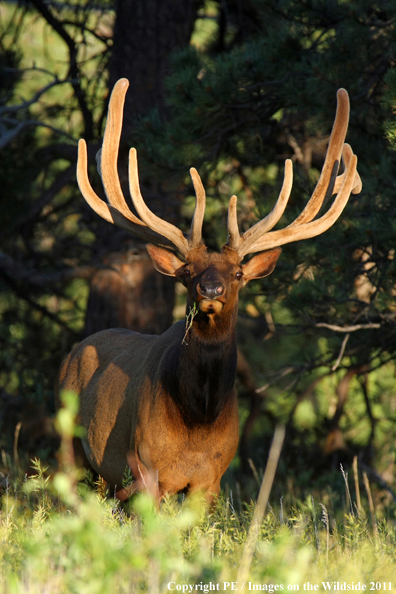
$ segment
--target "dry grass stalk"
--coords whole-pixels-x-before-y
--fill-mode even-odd
[[[237,580],[240,589],[247,580],[260,528],[268,501],[279,459],[285,436],[285,427],[280,425],[276,427],[269,454],[267,465],[260,489],[249,531],[244,548],[241,563],[239,568]]]
[[[377,540],[378,537],[378,530],[375,515],[375,511],[371,492],[369,480],[366,473],[364,471],[363,476],[363,478],[366,491],[368,499],[371,518],[374,535]]]
[[[359,515],[361,512],[361,507],[360,490],[359,486],[358,469],[358,465],[357,456],[354,456],[353,461],[353,468],[355,485],[356,499],[356,503]]]
[[[352,503],[352,501],[349,488],[348,479],[348,473],[345,472],[343,468],[342,464],[340,464],[340,468],[344,479],[346,490],[347,507],[348,506],[349,506],[351,514],[354,515]]]

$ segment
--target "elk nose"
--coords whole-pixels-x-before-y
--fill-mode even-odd
[[[202,296],[208,299],[215,299],[223,295],[225,288],[220,282],[216,281],[207,280],[199,284],[199,291]]]

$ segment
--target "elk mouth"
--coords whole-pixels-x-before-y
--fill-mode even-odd
[[[218,299],[211,299],[204,297],[197,302],[198,309],[203,313],[210,314],[221,313],[224,304]]]

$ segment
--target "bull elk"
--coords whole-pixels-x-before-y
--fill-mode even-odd
[[[99,159],[99,168],[108,203],[101,200],[92,189],[87,175],[87,152],[85,140],[79,140],[77,175],[79,187],[86,201],[99,216],[148,242],[147,249],[154,266],[160,273],[175,277],[187,287],[187,320],[177,322],[160,336],[144,335],[123,329],[110,329],[92,335],[76,346],[61,367],[58,389],[75,391],[79,395],[81,423],[87,431],[82,443],[89,465],[114,488],[120,488],[128,460],[134,460],[135,480],[130,490],[119,489],[120,498],[126,497],[154,475],[158,500],[166,494],[202,490],[209,501],[219,492],[221,478],[235,454],[238,442],[238,414],[236,392],[234,386],[237,359],[236,328],[238,293],[250,280],[263,278],[273,271],[284,244],[317,236],[331,227],[344,209],[351,192],[360,193],[361,184],[357,169],[357,159],[349,145],[344,143],[349,120],[349,99],[345,89],[338,90],[336,115],[323,168],[314,192],[301,214],[285,229],[272,230],[283,214],[292,189],[292,160],[286,160],[283,185],[278,199],[271,213],[241,235],[237,222],[237,197],[231,196],[228,212],[228,240],[219,253],[209,253],[202,240],[202,229],[205,207],[205,192],[198,173],[193,167],[190,171],[196,195],[196,204],[190,230],[186,236],[178,228],[155,215],[145,204],[139,186],[136,149],[132,148],[129,154],[129,188],[138,217],[128,207],[122,192],[117,170],[117,163],[125,97],[129,83],[125,78],[116,83],[110,99],[107,123]],[[325,200],[336,195],[330,208],[319,219],[317,215]],[[341,157],[344,163],[344,173],[337,175]],[[242,260],[249,254],[256,254],[243,265]]]

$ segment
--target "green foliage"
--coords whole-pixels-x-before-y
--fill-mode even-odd
[[[91,129],[91,137],[101,135],[104,105],[96,99],[105,89],[107,54],[107,39],[96,35],[95,28],[112,23],[109,2],[98,2],[92,12],[90,3],[83,1],[51,8],[60,28],[67,22],[66,29],[70,39],[70,48],[54,28],[49,26],[28,3],[4,3],[1,8],[0,35],[0,79],[1,143],[0,176],[2,183],[0,202],[3,215],[1,219],[0,312],[0,340],[4,347],[0,351],[0,387],[10,394],[22,394],[27,401],[31,396],[33,386],[44,384],[45,404],[50,410],[53,406],[47,402],[63,353],[78,336],[83,325],[88,283],[72,273],[75,264],[88,262],[92,254],[93,233],[80,223],[81,214],[73,204],[78,198],[75,177],[76,140],[83,130]],[[77,72],[70,69],[69,50],[74,43],[77,51],[78,73],[83,91],[78,102]],[[65,287],[61,285],[64,272],[72,278]]]
[[[144,494],[134,498],[132,514],[126,514],[116,501],[105,500],[93,492],[72,510],[59,499],[53,499],[51,484],[33,476],[27,480],[25,488],[9,488],[3,497],[0,523],[1,545],[0,550],[2,569],[0,581],[2,592],[106,592],[165,591],[179,584],[205,584],[214,583],[235,582],[247,532],[252,517],[253,505],[242,514],[233,509],[230,498],[221,498],[212,512],[206,511],[198,500],[179,504],[167,499],[159,512]],[[396,535],[394,525],[383,520],[374,534],[363,511],[343,515],[336,519],[331,515],[329,533],[320,517],[320,508],[310,503],[285,513],[283,509],[281,518],[270,509],[263,521],[249,577],[251,584],[282,584],[285,590],[288,584],[303,586],[307,581],[321,585],[323,581],[356,582],[393,581],[396,556]],[[28,494],[39,490],[42,496],[34,500]]]
[[[384,94],[384,102],[392,112],[394,117],[396,105],[396,70],[393,68],[389,70],[384,78],[387,88]],[[386,136],[393,149],[395,149],[396,145],[396,123],[392,115],[385,123],[384,125]]]

